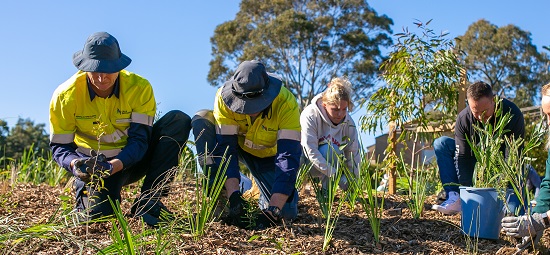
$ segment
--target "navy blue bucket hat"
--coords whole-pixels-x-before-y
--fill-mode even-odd
[[[221,93],[224,102],[228,108],[237,113],[244,114],[252,114],[260,112],[269,106],[279,94],[282,84],[281,80],[266,72],[265,66],[256,59],[251,61],[245,61],[240,64],[232,78],[224,83]]]
[[[84,46],[83,50],[76,52],[73,56],[73,64],[80,70],[86,72],[113,73],[118,72],[126,67],[131,63],[131,59],[121,52],[117,39],[113,36],[106,32],[97,32],[89,36]]]

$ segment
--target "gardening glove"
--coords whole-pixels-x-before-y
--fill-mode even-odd
[[[271,227],[273,227],[278,226],[276,225],[282,221],[280,219],[275,217],[265,209],[256,215],[255,220],[255,225],[252,230],[262,230]]]
[[[98,154],[98,155],[88,158],[85,162],[86,166],[87,166],[86,170],[90,175],[95,176],[102,178],[106,178],[110,176],[112,174],[113,168],[112,164],[110,163],[106,160],[106,156],[103,154]]]
[[[73,175],[78,178],[87,183],[91,180],[90,176],[87,172],[86,170],[87,166],[85,163],[86,162],[86,158],[79,158],[75,160],[73,164],[72,171]]]
[[[249,225],[249,221],[246,214],[246,208],[247,203],[242,197],[242,193],[239,191],[234,191],[229,198],[229,212],[228,216],[230,224],[237,226],[241,228],[245,228]]]
[[[521,243],[516,244],[516,252],[512,254],[514,255],[518,254],[516,255],[523,254],[523,250],[528,250],[532,247],[536,249],[539,244],[541,238],[543,234],[543,231],[538,231],[534,237],[528,236],[526,236],[521,239]]]
[[[105,155],[101,154],[88,158],[79,158],[73,163],[73,167],[72,171],[74,176],[80,179],[86,183],[90,182],[92,178],[90,177],[94,176],[102,178],[107,178],[112,172],[113,168],[112,164],[106,161]]]
[[[538,232],[542,231],[547,227],[544,220],[546,217],[546,222],[548,222],[547,213],[535,213],[531,215],[524,215],[517,217],[512,216],[510,217],[504,217],[501,222],[502,227],[502,231],[508,236],[519,238],[527,236],[535,236]]]

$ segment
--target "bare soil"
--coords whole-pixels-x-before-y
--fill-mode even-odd
[[[312,191],[305,189],[300,192],[299,211],[298,218],[292,222],[287,222],[282,226],[260,231],[244,230],[218,221],[211,224],[205,235],[198,240],[194,240],[191,235],[179,232],[172,238],[163,254],[404,254],[514,254],[516,241],[501,234],[500,240],[476,240],[463,235],[460,229],[460,215],[446,216],[431,210],[431,204],[435,203],[436,195],[427,198],[423,216],[419,219],[413,219],[405,201],[405,195],[386,195],[384,216],[381,225],[381,242],[375,244],[367,216],[359,204],[352,212],[346,205],[341,214],[328,251],[322,252],[324,229],[323,220],[318,217],[321,212]],[[45,224],[64,205],[72,206],[72,194],[70,188],[54,187],[43,185],[19,184],[14,186],[4,183],[0,187],[0,234],[4,235],[10,231],[16,232],[38,224]],[[0,254],[96,254],[97,250],[91,246],[103,248],[112,243],[112,223],[95,224],[64,227],[56,230],[55,238],[35,237],[31,239],[11,240],[0,240]],[[180,213],[178,209],[193,190],[194,184],[175,184],[170,195],[163,202],[176,214]],[[131,203],[135,197],[135,188],[125,189],[121,206],[124,213],[128,214]],[[541,248],[537,251],[526,251],[520,254],[546,254],[550,245],[550,237],[547,230],[541,241]],[[157,245],[138,248],[138,254],[155,254]],[[143,232],[139,220],[127,218],[135,233]],[[67,202],[61,202],[65,195],[69,197]]]

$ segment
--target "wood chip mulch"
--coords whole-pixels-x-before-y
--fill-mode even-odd
[[[163,240],[157,241],[158,234],[148,237],[152,244],[138,246],[136,254],[344,254],[348,255],[355,254],[514,254],[516,241],[501,234],[499,240],[488,240],[471,238],[462,234],[460,226],[460,215],[446,216],[429,209],[436,200],[435,194],[427,198],[421,219],[413,219],[406,203],[406,195],[386,195],[384,207],[384,215],[381,221],[380,242],[375,242],[368,218],[358,203],[353,212],[346,204],[341,213],[331,241],[327,250],[323,252],[324,220],[319,217],[320,213],[319,207],[313,193],[308,188],[300,191],[299,214],[297,219],[282,226],[261,231],[244,230],[226,224],[221,221],[213,222],[202,237],[195,238],[185,231],[164,231],[166,247],[160,248]],[[47,235],[28,237],[23,230],[36,225],[45,225],[55,219],[64,209],[68,210],[72,207],[73,195],[70,188],[44,185],[18,184],[13,186],[7,183],[0,183],[0,254],[98,254],[98,250],[108,247],[112,242],[113,227],[111,222],[76,226],[69,221],[64,224],[53,224]],[[176,183],[171,190],[171,194],[162,201],[176,214],[184,213],[179,211],[193,194],[194,184]],[[128,215],[131,204],[136,195],[137,187],[125,188],[121,205],[124,213]],[[550,246],[550,232],[546,231],[538,251],[525,251],[520,254],[547,254]],[[153,230],[147,227],[142,228],[140,221],[129,217],[128,221],[136,236],[144,230]],[[20,233],[20,238],[6,238],[9,233]]]

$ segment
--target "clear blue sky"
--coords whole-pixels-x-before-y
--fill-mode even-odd
[[[19,117],[32,119],[36,123],[48,123],[48,108],[51,95],[55,88],[77,71],[72,62],[72,53],[81,50],[87,37],[93,32],[106,31],[114,35],[120,42],[122,51],[133,60],[128,70],[144,76],[152,83],[160,111],[164,113],[172,109],[179,109],[191,115],[199,109],[212,108],[216,88],[210,86],[206,81],[211,55],[210,39],[216,26],[235,17],[240,1],[233,0],[171,1],[77,1],[63,0],[59,1],[4,1],[0,10],[0,82],[1,86],[0,107],[0,119],[6,120],[10,126],[14,125]],[[447,31],[453,36],[463,35],[471,23],[483,18],[498,26],[513,24],[532,33],[533,42],[539,47],[550,44],[549,22],[546,18],[550,5],[550,1],[544,0],[533,1],[491,0],[475,1],[379,0],[369,2],[379,14],[385,14],[394,20],[393,33],[401,32],[403,27],[414,27],[413,22],[417,19],[423,21],[433,19],[430,27],[437,31]],[[373,143],[374,134],[363,134],[363,142],[368,145]],[[360,110],[353,117],[357,121],[364,111]]]

